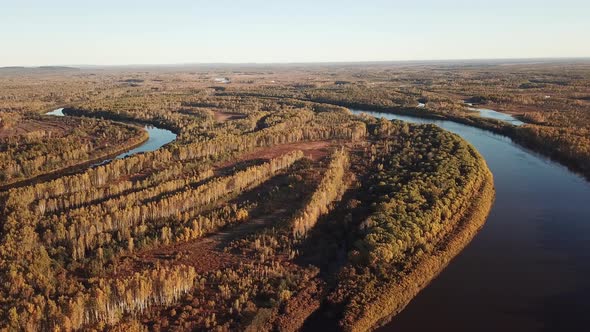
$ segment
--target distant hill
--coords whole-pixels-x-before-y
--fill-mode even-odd
[[[80,69],[75,67],[59,66],[43,66],[35,67],[13,66],[8,66],[4,67],[0,67],[0,73],[24,73],[47,72],[54,72],[75,71],[79,71]]]
[[[36,68],[46,70],[78,70],[80,69],[75,67],[59,66],[41,66]]]

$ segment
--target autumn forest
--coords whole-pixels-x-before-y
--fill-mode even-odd
[[[417,124],[353,114],[349,109],[370,110],[458,122],[507,136],[516,143],[559,162],[583,176],[590,177],[590,65],[568,63],[570,75],[558,75],[562,64],[519,64],[515,66],[434,64],[390,64],[279,66],[196,66],[192,67],[0,69],[0,330],[17,331],[176,331],[199,330],[230,331],[370,330],[390,320],[458,254],[483,227],[495,197],[494,178],[480,152],[464,139],[433,124]],[[146,125],[173,131],[175,139],[159,148],[114,159],[117,155],[144,144],[149,138]],[[524,123],[520,126],[479,116],[472,108],[473,104],[510,114]],[[45,114],[62,107],[64,117]]]

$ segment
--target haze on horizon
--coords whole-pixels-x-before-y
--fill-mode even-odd
[[[523,0],[473,1],[455,0],[442,2],[433,0],[401,1],[372,0],[362,1],[314,1],[304,0],[293,2],[244,1],[239,4],[226,0],[212,2],[208,1],[171,0],[164,3],[160,1],[121,1],[107,0],[99,2],[25,0],[2,4],[0,15],[0,35],[1,39],[0,66],[165,64],[200,63],[251,63],[388,61],[409,60],[584,57],[590,56],[590,45],[587,41],[587,34],[590,29],[590,2],[582,0]]]

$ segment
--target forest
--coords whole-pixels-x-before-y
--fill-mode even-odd
[[[590,67],[573,63],[577,73],[555,81],[556,66],[547,65],[515,67],[375,64],[359,66],[169,68],[156,70],[116,69],[29,73],[8,72],[0,75],[0,271],[0,329],[32,331],[176,331],[197,330],[290,331],[326,329],[348,331],[372,330],[396,314],[469,243],[485,222],[495,196],[492,173],[476,149],[460,137],[433,125],[418,125],[352,114],[348,108],[367,109],[453,120],[501,133],[551,156],[587,176],[590,148],[588,106]],[[147,140],[144,124],[172,130],[177,138],[161,148],[98,164]],[[467,108],[466,101],[514,114],[526,123],[520,127],[479,117]],[[65,117],[51,117],[43,114],[63,106]],[[227,83],[214,80],[226,76]]]
[[[147,139],[147,134],[139,127],[125,124],[89,119],[63,118],[48,119],[49,116],[40,115],[35,113],[25,113],[8,112],[0,114],[0,186],[17,183],[50,173],[63,171],[76,165],[85,164],[93,160],[102,160],[121,151],[126,150],[130,147],[138,145]]]
[[[417,65],[401,66],[393,69],[386,65],[348,69],[339,73],[345,80],[332,80],[318,74],[312,84],[284,86],[279,88],[263,86],[249,86],[248,95],[269,98],[291,98],[304,101],[312,101],[364,110],[388,112],[437,119],[446,119],[482,128],[510,137],[520,144],[552,158],[590,179],[590,67],[587,62],[567,62],[558,61],[543,64],[477,65],[445,64]],[[473,107],[490,109],[512,114],[527,124],[517,127],[504,122],[484,118],[472,110]],[[227,89],[226,95],[245,94]]]

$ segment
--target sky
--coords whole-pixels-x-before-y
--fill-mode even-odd
[[[326,0],[256,1],[202,0],[130,1],[120,0],[83,1],[59,0],[0,0],[0,66],[157,64],[327,62],[519,58],[590,57],[590,0],[496,0],[446,1],[424,0]]]

